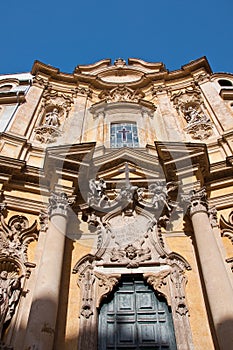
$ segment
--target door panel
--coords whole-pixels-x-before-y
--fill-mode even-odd
[[[141,276],[124,276],[116,291],[102,306],[99,316],[99,321],[98,350],[119,350],[123,349],[140,350],[176,350],[174,331],[172,318],[165,301],[158,298],[150,287],[144,283]]]

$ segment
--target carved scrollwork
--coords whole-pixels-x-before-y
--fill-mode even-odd
[[[168,287],[167,281],[167,277],[170,273],[170,270],[166,269],[167,270],[163,270],[156,273],[151,272],[147,273],[144,273],[143,276],[147,283],[157,292],[165,297],[168,303],[168,305],[171,305],[171,301],[170,294]]]
[[[27,251],[28,244],[32,241],[37,240],[38,236],[37,225],[36,221],[29,227],[28,219],[24,216],[18,215],[11,217],[7,225],[2,214],[1,215],[1,222],[2,228],[0,231],[0,247],[1,251],[0,253],[0,257],[5,258],[9,257],[18,259],[24,264],[28,262]]]
[[[136,102],[136,103],[146,95],[141,91],[135,90],[137,91],[135,91],[124,85],[121,86],[118,86],[110,91],[106,90],[102,91],[99,96],[100,100],[104,100],[108,103],[117,102]]]
[[[179,268],[178,266],[174,265],[172,269],[172,271],[170,275],[171,282],[173,283],[174,287],[174,295],[175,309],[177,313],[181,316],[185,316],[188,312],[188,308],[186,304],[185,295],[185,286],[187,282],[187,279],[185,275],[184,276],[184,271]]]
[[[113,289],[118,283],[120,279],[121,275],[119,274],[104,274],[97,271],[94,272],[94,273],[98,280],[98,286],[99,288],[97,298],[97,302],[96,306],[99,307],[100,304],[103,299],[104,298],[108,295],[110,294]]]
[[[222,237],[226,237],[230,239],[230,240],[233,245],[233,211],[231,211],[228,217],[228,222],[221,214],[220,221],[220,225],[221,233]]]

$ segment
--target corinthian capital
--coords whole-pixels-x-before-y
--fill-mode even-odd
[[[207,212],[208,210],[208,204],[207,199],[206,190],[207,189],[203,188],[199,190],[194,190],[189,194],[184,196],[185,202],[186,200],[189,204],[189,208],[188,206],[190,216],[198,212]]]
[[[68,210],[69,206],[73,203],[73,199],[69,198],[66,193],[62,192],[51,192],[51,195],[49,199],[48,212],[49,218],[50,218],[54,215],[61,215],[66,217],[68,214]]]

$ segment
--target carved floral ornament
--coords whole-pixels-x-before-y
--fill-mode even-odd
[[[205,139],[212,135],[212,131],[213,127],[209,117],[208,116],[205,107],[203,99],[202,99],[200,90],[195,86],[193,86],[182,90],[177,93],[173,94],[171,98],[177,110],[178,114],[181,114],[188,124],[184,130],[194,139],[204,140]]]
[[[57,137],[62,134],[62,127],[66,118],[68,117],[68,114],[74,101],[73,100],[73,94],[71,94],[55,91],[50,87],[44,92],[41,106],[38,114],[40,121],[40,125],[35,128],[36,139],[42,143],[48,143],[55,142]]]
[[[0,238],[0,336],[3,333],[5,324],[10,322],[14,314],[16,306],[20,297],[22,290],[21,282],[25,277],[29,277],[31,268],[35,267],[35,264],[29,262],[27,252],[29,243],[38,239],[38,234],[36,220],[30,227],[27,217],[20,215],[13,215],[6,224],[3,213],[5,209],[4,205],[1,205],[1,211],[0,215],[1,219]]]

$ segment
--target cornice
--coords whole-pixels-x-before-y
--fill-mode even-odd
[[[62,73],[59,69],[43,63],[39,61],[35,61],[31,73],[35,75],[43,74],[56,81],[67,83],[67,82],[75,84],[80,83],[85,83],[96,89],[111,89],[119,85],[124,84],[134,89],[143,88],[159,80],[170,81],[174,81],[182,78],[191,77],[194,72],[201,69],[212,75],[212,71],[206,57],[202,57],[190,62],[179,69],[169,72],[165,67],[163,63],[152,63],[137,59],[131,58],[128,59],[128,65],[124,64],[120,65],[115,64],[111,66],[111,62],[109,59],[103,60],[87,66],[81,65],[76,67],[73,73]],[[135,74],[139,77],[133,81],[113,82],[108,82],[103,80],[102,76],[107,76],[108,72],[114,76],[131,74]]]

